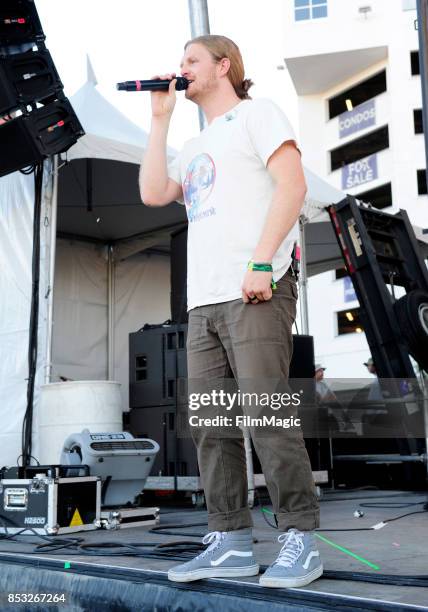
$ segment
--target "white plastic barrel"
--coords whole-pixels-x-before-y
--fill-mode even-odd
[[[38,459],[41,464],[60,464],[60,457],[64,442],[70,434],[87,429],[92,432],[117,432],[123,430],[122,419],[122,403],[120,391],[120,383],[113,381],[72,381],[46,384],[41,387],[41,395],[38,422],[39,426],[39,448]]]

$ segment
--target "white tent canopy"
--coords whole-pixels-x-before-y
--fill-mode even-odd
[[[307,219],[313,222],[318,222],[329,221],[329,216],[325,209],[327,205],[338,203],[347,196],[344,192],[335,188],[308,169],[304,168],[305,178],[308,190],[303,213]]]
[[[145,149],[148,141],[148,134],[132,122],[104,98],[97,89],[97,81],[89,58],[87,58],[87,82],[69,99],[85,131],[85,135],[68,151],[67,156],[69,161],[82,158],[105,159],[136,164],[140,164]],[[177,153],[172,149],[168,148],[168,157],[174,157]]]

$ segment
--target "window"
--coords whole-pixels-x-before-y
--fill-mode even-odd
[[[351,101],[354,108],[358,105],[386,91],[387,89],[386,76],[386,72],[385,70],[367,79],[333,97],[328,101],[329,107],[329,120],[347,111],[346,99]]]
[[[419,59],[419,55],[418,51],[412,51],[410,55],[411,65],[411,74],[414,75],[419,75],[420,73]]]
[[[414,130],[415,134],[423,133],[423,126],[422,109],[415,109],[413,110],[414,122]]]
[[[419,195],[423,195],[428,193],[426,171],[423,169],[419,169],[421,170],[417,170],[417,174],[418,192]]]
[[[295,20],[298,21],[321,18],[327,17],[327,0],[295,0],[294,4],[295,8]]]
[[[391,183],[387,183],[378,187],[355,195],[356,198],[363,201],[363,202],[372,204],[375,207],[379,209],[385,208],[392,205],[392,196]]]
[[[373,154],[389,147],[389,139],[388,126],[385,126],[335,149],[330,152],[331,160],[331,172],[341,167]]]
[[[354,309],[351,309],[340,311],[336,313],[337,319],[337,325],[338,335],[342,335],[352,333],[363,333],[363,327],[360,318],[360,311],[359,307]]]

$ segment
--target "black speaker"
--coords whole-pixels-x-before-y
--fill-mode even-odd
[[[178,323],[188,323],[187,302],[187,285],[186,281],[187,275],[187,226],[171,234],[171,311],[172,321]]]
[[[85,133],[68,100],[64,99],[52,103],[32,111],[29,115],[20,116],[0,126],[0,176],[4,175],[41,161],[47,157],[67,150]]]
[[[177,416],[175,408],[170,406],[157,406],[130,410],[130,431],[137,437],[147,437],[156,441],[160,446],[160,451],[157,456],[151,472],[153,476],[161,475],[166,476],[199,476],[199,471],[195,444],[190,437],[177,437]]]
[[[302,335],[293,335],[293,350],[292,359],[290,365],[290,371],[289,375],[290,379],[309,379],[313,380],[315,375],[314,354],[314,347],[313,336],[306,335],[300,334]]]
[[[63,87],[48,49],[42,49],[41,51],[20,53],[12,55],[0,56],[0,116],[5,115],[21,106],[42,100],[52,96],[57,97],[57,91],[61,91]]]
[[[187,389],[185,384],[187,377],[187,356],[186,351],[187,325],[164,324],[166,325],[149,326],[138,332],[129,334],[129,404],[131,408],[138,408],[154,406],[173,406],[177,404],[187,403]]]
[[[0,5],[0,46],[20,44],[26,42],[42,43],[45,38],[35,5],[33,0],[1,0]]]

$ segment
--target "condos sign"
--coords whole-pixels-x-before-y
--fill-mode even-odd
[[[342,168],[342,189],[346,190],[374,180],[378,178],[377,159],[377,153],[347,165]]]
[[[339,116],[339,137],[342,138],[356,132],[371,126],[375,125],[376,118],[375,105],[375,100],[373,99],[365,102],[359,105],[351,111],[343,113]]]

